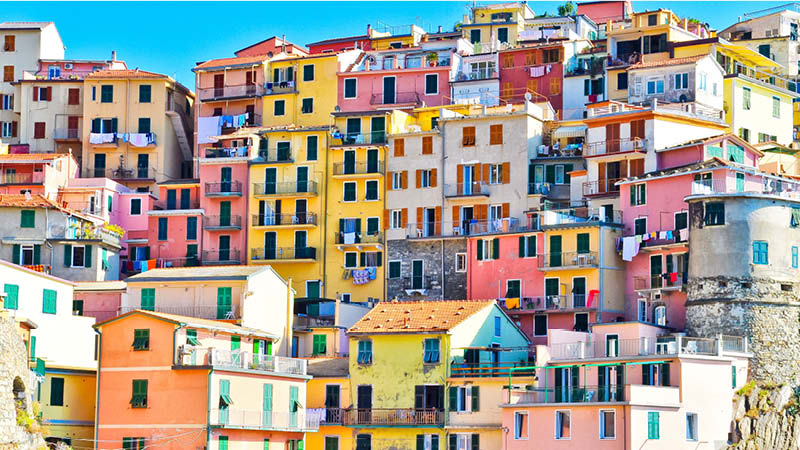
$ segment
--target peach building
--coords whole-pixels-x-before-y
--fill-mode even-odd
[[[231,323],[149,311],[136,310],[96,325],[100,338],[100,356],[96,429],[97,448],[105,449],[157,447],[167,449],[203,448],[210,449],[302,449],[305,433],[317,431],[320,418],[306,411],[306,386],[309,379],[306,361],[272,354],[273,344],[282,336],[267,331],[244,327]]]
[[[535,385],[526,387],[523,380],[511,384],[501,405],[507,450],[529,449],[533,441],[545,448],[642,449],[712,449],[727,444],[733,392],[745,384],[749,356],[746,337],[722,336],[711,338],[686,337],[683,333],[672,333],[666,328],[639,322],[618,322],[592,325],[589,332],[549,330],[547,345],[538,345]]]
[[[75,159],[69,154],[26,154],[0,154],[0,194],[20,194],[27,192],[34,194],[41,194],[51,199],[55,200],[59,188],[67,186],[70,180],[78,175],[78,165]]]

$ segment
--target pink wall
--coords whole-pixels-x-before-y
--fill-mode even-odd
[[[476,246],[479,238],[468,238],[467,263],[467,299],[491,299],[506,297],[506,280],[521,279],[521,293],[523,297],[541,297],[544,293],[544,272],[538,270],[539,257],[519,258],[519,235],[501,235],[488,238],[498,238],[500,243],[500,259],[477,261]],[[537,233],[537,249],[540,254],[544,248],[544,233]]]
[[[231,202],[231,216],[241,216],[241,230],[229,230],[209,231],[204,226],[200,227],[202,231],[202,251],[214,251],[219,249],[219,235],[230,235],[231,249],[239,250],[242,264],[246,263],[248,254],[246,240],[247,234],[248,212],[249,172],[247,162],[243,161],[229,162],[214,164],[205,163],[199,165],[200,189],[205,190],[205,183],[212,183],[221,181],[221,168],[229,167],[233,170],[231,179],[242,183],[242,196],[209,197],[205,195],[201,195],[200,206],[204,211],[204,217],[219,215],[221,201],[227,201]]]
[[[74,300],[83,300],[84,316],[96,317],[98,323],[99,322],[107,320],[117,315],[121,304],[122,292],[116,291],[83,291],[75,289],[74,294]]]
[[[598,406],[585,406],[578,403],[571,404],[555,404],[545,407],[503,407],[502,412],[503,428],[510,430],[504,439],[506,443],[504,450],[528,450],[532,448],[543,448],[608,450],[625,448],[625,443],[629,441],[623,436],[628,428],[625,423],[627,415],[622,412],[624,407],[614,404]],[[571,410],[571,437],[567,440],[555,440],[554,436],[555,428],[555,410]],[[600,409],[616,411],[616,439],[599,439]],[[529,436],[527,440],[516,440],[514,434],[514,411],[528,411]]]
[[[625,10],[631,11],[630,1],[597,1],[595,2],[588,2],[578,3],[577,14],[587,15],[592,20],[599,25],[604,23],[609,20],[616,21],[626,18]]]
[[[319,54],[327,51],[338,52],[347,49],[351,49],[357,47],[363,50],[371,50],[371,41],[365,36],[359,36],[361,37],[344,38],[335,42],[326,41],[322,41],[317,45],[308,45],[309,54]]]
[[[391,70],[380,70],[349,72],[338,73],[338,104],[343,111],[362,111],[375,110],[385,105],[372,104],[372,96],[383,92],[383,78],[387,76],[396,76],[396,92],[400,103],[404,94],[414,92],[418,94],[419,100],[429,106],[437,106],[450,103],[446,97],[450,97],[449,78],[450,66],[438,66],[411,69]],[[435,73],[439,75],[439,86],[438,93],[433,95],[425,95],[425,75]],[[357,78],[357,97],[352,99],[344,99],[344,82],[345,78]]]
[[[529,80],[537,80],[536,93],[546,97],[556,111],[560,111],[563,107],[563,67],[561,62],[545,64],[543,62],[543,49],[527,49],[525,50],[510,50],[502,52],[498,55],[501,94],[502,98],[517,101],[522,100],[527,89]],[[535,52],[537,64],[533,67],[544,66],[549,66],[551,70],[540,77],[531,77],[531,65],[526,62],[526,53]],[[509,68],[503,68],[503,61],[506,54],[513,54],[514,65]],[[513,92],[510,98],[502,94],[504,83],[512,82]],[[550,83],[552,79],[558,79],[560,88],[556,92],[551,94]],[[542,98],[534,98],[533,102],[542,101]],[[561,49],[560,44],[550,49]]]
[[[735,145],[741,145],[734,141],[723,137],[711,140],[695,145],[670,151],[662,152],[658,153],[658,169],[661,170],[697,163],[713,158],[708,149],[709,146],[722,146],[725,158],[720,158],[726,160],[728,156],[727,149],[728,142]],[[753,149],[743,145],[744,149],[744,165],[752,167],[757,167],[759,156]]]

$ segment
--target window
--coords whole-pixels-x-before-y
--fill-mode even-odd
[[[122,442],[122,446],[123,450],[143,450],[146,448],[145,443],[145,437],[123,437]]]
[[[490,126],[490,145],[498,145],[503,144],[503,124],[495,124]]]
[[[344,265],[345,269],[353,269],[358,267],[358,252],[345,252],[344,259]]]
[[[425,95],[435,95],[439,93],[439,78],[438,74],[425,74]]]
[[[148,380],[132,380],[132,397],[130,403],[133,408],[147,408],[147,400]]]
[[[399,229],[403,228],[402,219],[402,210],[398,209],[396,210],[391,210],[390,215],[390,229]]]
[[[151,122],[150,118],[139,118],[138,121],[138,133],[150,133],[151,128],[150,126]]]
[[[149,329],[134,329],[134,340],[132,345],[133,349],[138,351],[145,350],[149,350]]]
[[[417,172],[419,177],[418,186],[420,188],[427,188],[432,186],[432,169],[422,169]]]
[[[6,82],[13,82],[14,80],[14,66],[4,66],[3,77],[3,81]]]
[[[494,336],[496,337],[500,337],[501,335],[501,323],[502,325],[501,317],[495,315],[494,320]]]
[[[324,441],[324,450],[340,450],[339,445],[339,437],[337,436],[325,436]],[[269,450],[266,447],[265,445],[265,450]]]
[[[130,206],[130,214],[133,215],[141,215],[141,199],[135,198],[137,199],[131,199]]]
[[[318,136],[307,136],[306,141],[306,160],[311,161],[316,161],[318,157]]]
[[[792,268],[797,269],[798,267],[798,246],[792,246],[791,251],[791,258]]]
[[[397,279],[401,277],[401,261],[397,260],[389,261],[388,264],[389,271],[388,278],[391,279]]]
[[[363,340],[358,342],[358,351],[357,360],[358,364],[371,364],[373,355],[372,354],[372,342],[367,340]]]
[[[467,260],[466,253],[456,253],[455,258],[456,256],[455,263],[455,271],[460,273],[467,272]]]
[[[372,450],[371,443],[371,434],[357,434],[356,437],[356,450]]]
[[[775,118],[780,118],[780,111],[781,101],[779,97],[773,96],[772,99],[772,116]]]
[[[57,314],[57,291],[48,289],[43,289],[43,313],[48,314]]]
[[[197,217],[187,217],[187,237],[186,235],[187,240],[197,240]]]
[[[168,237],[168,217],[159,217],[158,220],[158,241],[166,241]]]
[[[546,336],[547,334],[548,323],[547,319],[547,315],[535,315],[534,318],[534,336]]]
[[[87,254],[87,250],[86,246],[80,246],[76,245],[72,247],[71,263],[69,267],[75,267],[79,268],[86,267],[90,267],[86,262],[88,261]]]
[[[143,310],[155,311],[155,288],[142,288],[141,292],[140,307]]]
[[[474,30],[470,30],[470,42],[474,44],[475,43],[480,43],[481,37],[481,30],[479,29],[472,29]]]
[[[648,429],[648,439],[654,440],[658,440],[660,437],[660,421],[659,412],[651,411],[648,414],[647,431]]]
[[[648,16],[648,26],[653,26],[657,25],[657,14],[652,14]]]
[[[647,80],[647,94],[649,95],[664,94],[664,78],[651,78]]]
[[[151,92],[152,86],[150,85],[140,85],[139,88],[139,103],[151,103]]]
[[[720,202],[710,202],[706,204],[706,207],[704,219],[704,223],[706,226],[723,225],[725,224],[725,214],[724,203]]]
[[[439,435],[433,434],[417,434],[416,437],[416,450],[439,450]]]
[[[6,295],[5,299],[4,308],[7,309],[14,310],[18,309],[18,300],[19,286],[11,284],[4,284],[4,291]]]
[[[705,91],[707,88],[707,74],[701,71],[698,75],[698,89],[701,90]],[[714,95],[716,95],[716,92],[714,92]],[[714,87],[716,86],[715,84]]]
[[[519,257],[523,258],[530,257],[535,257],[537,253],[536,239],[536,235],[530,235],[528,236],[521,236],[518,238],[519,244]]]
[[[285,113],[285,100],[276,100],[274,101],[273,112],[274,116],[283,116]]]
[[[661,34],[657,35],[643,36],[643,53],[646,54],[657,53],[666,51],[667,38],[667,34]]]
[[[64,378],[56,377],[50,378],[50,406],[64,406],[63,399],[64,401]]]
[[[0,99],[2,99],[2,103],[0,105],[0,109],[3,110],[12,110],[13,108],[13,95],[8,95],[2,94],[4,95],[0,95]]]
[[[697,413],[686,413],[686,441],[698,441],[697,418]]]
[[[498,237],[493,239],[481,239],[476,241],[476,260],[484,260],[499,259],[499,241]]]
[[[101,88],[101,103],[112,103],[113,101],[113,85],[102,85]]]
[[[474,126],[467,126],[462,128],[462,146],[464,147],[471,146],[475,146],[476,141],[475,128]]]
[[[550,81],[549,87],[549,91],[550,95],[556,95],[561,94],[561,87],[562,87],[560,78],[551,78]]]
[[[399,190],[404,188],[403,183],[403,175],[408,172],[405,171],[401,172],[391,172],[391,190]]]
[[[35,228],[35,210],[21,210],[21,228]]]
[[[637,206],[646,204],[646,183],[639,183],[641,184],[630,185],[630,200],[631,206]]]
[[[529,436],[529,432],[528,411],[514,411],[514,440],[527,440]]]
[[[34,134],[33,138],[36,139],[43,139],[45,138],[46,130],[46,123],[44,122],[35,122],[34,125]]]
[[[424,362],[429,364],[434,363],[440,363],[440,341],[437,337],[433,339],[424,339]]]
[[[313,64],[303,65],[303,80],[304,82],[309,81],[314,81],[315,75],[314,71],[315,67]]]
[[[505,298],[519,298],[521,295],[521,280],[517,279],[513,280],[506,280],[506,289]]]
[[[489,184],[502,184],[504,180],[503,168],[503,164],[490,164],[489,167],[489,181],[488,179]]]
[[[343,197],[343,202],[355,202],[357,194],[357,182],[345,182],[343,185],[344,190]]]
[[[600,439],[616,439],[615,428],[615,410],[600,410]]]
[[[474,385],[470,386],[450,386],[448,393],[450,410],[458,412],[471,412],[479,410],[479,387]]]
[[[750,138],[750,130],[746,128],[741,127],[739,130],[739,137],[744,140],[748,142],[749,142]]]
[[[678,89],[683,90],[688,89],[688,73],[680,73],[674,75],[674,79],[675,89]]]
[[[312,339],[313,343],[312,352],[313,356],[324,355],[327,353],[326,344],[326,340],[327,336],[323,335],[315,334]]]
[[[753,246],[753,264],[764,265],[768,264],[768,243],[765,241],[753,241],[752,248]]]
[[[617,74],[617,88],[618,90],[627,89],[628,87],[628,73],[626,72],[621,72]]]
[[[303,114],[309,114],[313,113],[313,98],[303,98],[302,100],[302,104],[301,111]]]
[[[356,98],[357,92],[357,78],[349,78],[344,80],[344,98],[347,99]]]
[[[422,139],[422,154],[433,154],[432,143],[432,136],[424,136]]]
[[[15,35],[6,35],[4,38],[4,51],[10,52],[14,52],[15,50]]]
[[[571,437],[570,411],[555,411],[555,439],[570,439]]]
[[[751,89],[746,87],[743,87],[743,109],[746,110],[750,110],[751,108]]]
[[[378,194],[378,180],[369,180],[365,182],[366,186],[366,195],[365,200],[370,201],[374,201],[379,199]]]

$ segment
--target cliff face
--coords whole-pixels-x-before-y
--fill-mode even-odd
[[[800,387],[792,387],[787,385],[779,386],[767,384],[759,386],[752,382],[738,391],[734,399],[732,425],[732,444],[726,447],[730,450],[800,450]]]

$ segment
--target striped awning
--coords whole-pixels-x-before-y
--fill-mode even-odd
[[[584,137],[586,133],[587,127],[586,125],[579,125],[577,126],[565,126],[557,128],[553,133],[552,137],[555,138],[578,137]]]

